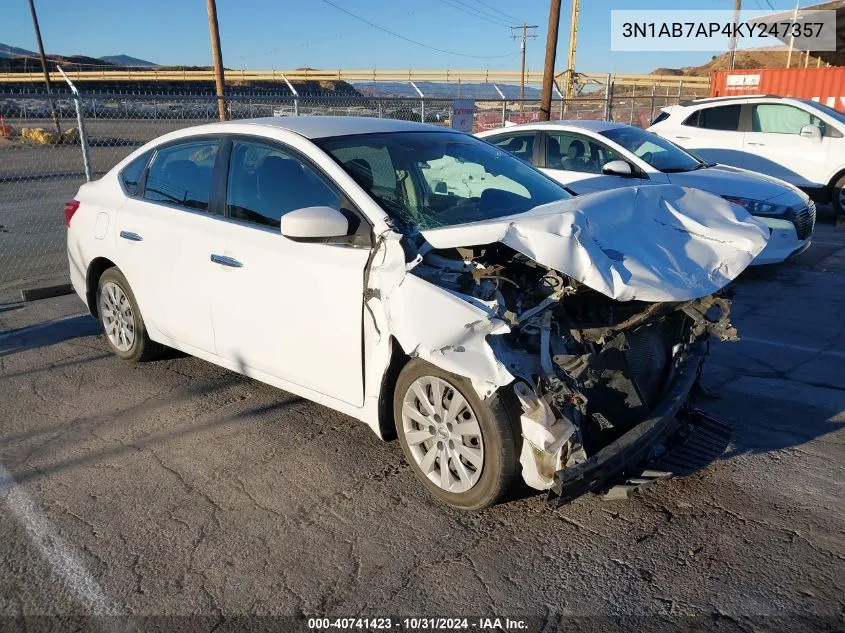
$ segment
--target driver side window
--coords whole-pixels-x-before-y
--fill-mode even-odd
[[[799,135],[802,127],[806,125],[817,125],[824,134],[824,121],[806,111],[790,105],[780,104],[757,104],[752,107],[752,132],[788,134]]]
[[[294,156],[275,146],[252,142],[235,140],[232,145],[227,188],[227,214],[231,218],[263,226],[279,228],[281,217],[288,212],[305,207],[326,206],[340,210],[340,196],[311,167]]]

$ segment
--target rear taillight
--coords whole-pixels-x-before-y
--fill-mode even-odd
[[[70,222],[73,216],[80,206],[80,202],[76,200],[65,201],[64,207],[64,211],[66,228],[70,226]]]

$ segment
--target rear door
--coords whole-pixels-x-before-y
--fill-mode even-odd
[[[782,103],[759,103],[746,106],[750,111],[748,130],[744,135],[745,155],[742,167],[776,177],[799,186],[819,186],[827,174],[827,165],[831,142],[831,138],[823,121],[812,113],[793,105]],[[820,128],[822,139],[806,138],[800,135],[801,128],[807,125],[814,125]]]
[[[633,186],[642,184],[642,178],[636,176],[638,169],[631,164],[635,177],[629,177],[603,174],[602,166],[610,161],[619,160],[630,163],[616,151],[586,135],[570,132],[544,131],[543,143],[544,149],[541,156],[540,166],[542,171],[579,194],[584,194],[616,188]]]
[[[292,149],[280,143],[234,137],[224,148],[230,156],[226,173],[226,218],[215,231],[215,241],[204,255],[213,270],[210,280],[216,354],[236,363],[243,371],[251,368],[357,406],[363,405],[363,372],[362,339],[364,271],[370,254],[370,227],[341,192],[316,167]],[[350,236],[320,242],[295,241],[280,234],[280,219],[285,213],[310,206],[329,206],[340,210],[350,218]],[[371,172],[369,163],[361,168]]]
[[[705,161],[719,163],[739,167],[743,167],[743,134],[741,126],[742,104],[729,104],[701,108],[690,114],[679,127],[664,136],[681,146],[690,150]]]
[[[119,266],[131,285],[145,320],[166,336],[181,344],[207,352],[213,352],[214,346],[208,289],[210,230],[218,221],[213,204],[212,184],[217,164],[219,141],[217,137],[193,137],[159,147],[155,152],[135,195],[129,198],[117,213]]]

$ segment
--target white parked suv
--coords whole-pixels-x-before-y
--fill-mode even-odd
[[[703,99],[664,108],[648,129],[690,150],[705,160],[740,167],[776,177],[799,187],[820,202],[832,202],[838,214],[845,212],[845,115],[831,108],[808,99],[771,96],[746,96]]]
[[[646,130],[628,125],[603,121],[574,120],[532,123],[482,132],[478,136],[534,165],[579,195],[629,186],[672,184],[704,190],[741,206],[768,226],[771,234],[766,248],[754,260],[754,264],[779,263],[806,250],[810,246],[817,210],[806,194],[784,181],[735,167],[704,162],[671,142]]]

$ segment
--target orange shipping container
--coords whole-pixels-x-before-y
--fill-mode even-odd
[[[805,98],[817,101],[841,112],[845,112],[845,66],[826,68],[787,68],[752,69],[717,71],[711,74],[710,96],[734,96],[764,94]]]

